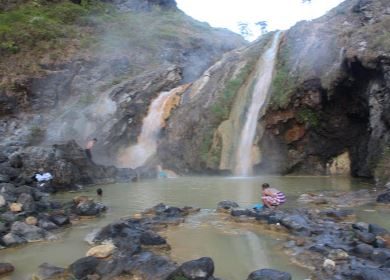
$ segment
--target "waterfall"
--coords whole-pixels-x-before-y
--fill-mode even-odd
[[[257,122],[259,117],[259,113],[266,103],[268,92],[272,81],[272,77],[277,53],[280,33],[278,31],[273,38],[272,45],[263,54],[260,59],[256,77],[256,82],[252,94],[248,110],[246,111],[245,122],[241,132],[235,156],[235,164],[234,171],[235,175],[248,176],[252,174],[252,166],[253,168],[252,155],[253,143],[256,133]]]
[[[157,98],[153,100],[149,108],[147,116],[144,118],[141,133],[138,138],[137,144],[130,147],[121,152],[118,162],[121,167],[126,167],[135,168],[141,166],[152,156],[156,153],[158,136],[165,122],[165,114],[167,105],[171,97],[173,97],[177,92],[177,88],[168,92],[161,92]]]

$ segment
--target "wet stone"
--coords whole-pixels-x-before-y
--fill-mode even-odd
[[[70,222],[69,217],[63,214],[55,214],[50,216],[50,220],[58,226],[62,226],[70,224]]]
[[[150,246],[163,245],[167,243],[166,240],[156,233],[152,231],[145,231],[147,232],[143,232],[140,237],[140,241],[142,245]]]
[[[372,253],[370,258],[375,262],[380,264],[384,264],[386,261],[390,260],[390,249],[378,248],[376,249],[374,249],[373,253]]]
[[[292,278],[290,274],[286,272],[283,272],[271,269],[262,269],[253,272],[248,276],[247,280],[291,280]]]
[[[376,201],[380,203],[382,203],[389,204],[390,202],[390,191],[388,191],[384,193],[379,195],[380,196],[378,196]]]
[[[99,263],[99,261],[96,257],[88,256],[90,257],[85,257],[78,260],[73,263],[69,266],[69,272],[77,279],[82,279],[86,278],[89,274],[94,274]]]
[[[26,243],[28,242],[26,240],[11,232],[2,237],[2,241],[7,247],[12,246],[14,246]]]
[[[178,279],[182,279],[180,278],[191,280],[206,280],[210,279],[213,275],[214,271],[214,263],[212,259],[207,257],[204,257],[199,259],[190,261],[184,263],[173,273],[169,276],[168,280]]]
[[[9,263],[0,263],[0,276],[6,274],[7,274],[14,271],[14,269],[15,269],[13,265]]]
[[[367,232],[355,231],[355,234],[358,239],[363,242],[369,244],[371,244],[376,241],[376,236],[374,234]]]
[[[124,272],[128,273],[133,275],[134,279],[169,279],[168,276],[172,274],[177,268],[175,264],[170,260],[166,257],[156,255],[150,252],[145,252],[135,255],[124,269]]]
[[[388,230],[378,225],[374,224],[369,224],[369,229],[368,227],[369,232],[375,235],[376,236],[382,236],[388,234],[389,232]]]
[[[49,263],[44,263],[39,266],[38,275],[39,279],[46,280],[52,279],[56,279],[64,275],[66,270],[63,268],[48,264]]]
[[[222,201],[218,203],[217,208],[217,209],[222,210],[230,210],[235,208],[239,208],[239,206],[236,202],[232,201]]]
[[[361,257],[367,258],[372,254],[374,250],[373,246],[367,244],[361,243],[363,244],[358,244],[353,250],[354,254]]]

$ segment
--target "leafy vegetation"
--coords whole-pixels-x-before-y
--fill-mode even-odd
[[[212,145],[213,139],[213,131],[212,129],[208,129],[206,133],[203,136],[202,145],[201,143],[200,150],[200,157],[203,162],[207,162],[209,157],[209,151]]]
[[[229,118],[229,114],[233,103],[234,98],[239,90],[246,80],[251,72],[253,71],[256,61],[257,60],[252,60],[246,64],[241,70],[239,74],[232,80],[228,81],[222,93],[213,106],[212,105],[211,111],[213,112],[214,116],[218,121],[217,122],[219,123]]]
[[[273,79],[271,89],[271,93],[270,106],[275,109],[281,108],[285,108],[289,104],[291,96],[293,92],[294,88],[294,83],[293,79],[290,74],[287,64],[288,59],[289,55],[289,51],[286,46],[281,48],[275,70],[275,75]]]
[[[318,127],[319,123],[320,123],[318,113],[312,109],[308,108],[302,108],[298,110],[296,117],[299,122],[309,124],[312,128]]]
[[[380,21],[373,24],[367,25],[363,27],[359,30],[357,34],[364,39],[367,43],[367,47],[374,50],[386,52],[390,52],[390,16],[386,16]]]
[[[104,5],[99,1],[84,1],[81,5],[77,5],[67,0],[49,4],[42,0],[40,1],[30,1],[10,11],[0,13],[0,54],[9,54],[16,53],[24,49],[30,49],[36,47],[39,43],[43,41],[47,43],[50,42],[60,41],[61,38],[71,38],[79,36],[74,28],[74,25],[88,25],[87,17],[92,14],[101,13],[104,11]]]

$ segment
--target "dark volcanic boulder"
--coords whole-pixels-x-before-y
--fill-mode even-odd
[[[22,204],[23,206],[23,210],[28,213],[35,212],[36,208],[35,202],[33,197],[30,194],[26,193],[21,193],[19,197],[17,201],[17,202]]]
[[[389,233],[388,230],[378,225],[374,224],[369,224],[369,229],[368,229],[370,233],[374,234],[376,236],[380,236],[385,235]]]
[[[239,208],[239,206],[236,202],[232,201],[223,201],[219,202],[217,206],[217,210],[230,210],[235,208]]]
[[[262,269],[253,272],[248,276],[247,280],[291,280],[292,278],[290,274],[288,273],[275,270],[271,269]]]
[[[11,233],[16,235],[29,242],[44,240],[45,238],[49,236],[48,232],[38,227],[33,225],[29,225],[23,222],[15,222],[11,227]]]
[[[77,205],[74,212],[78,215],[83,216],[94,216],[98,215],[102,212],[106,210],[106,207],[101,203],[96,203],[92,200],[87,200],[79,203]]]
[[[363,242],[368,244],[372,244],[375,240],[376,242],[376,236],[373,234],[368,232],[360,231],[355,231],[355,234],[358,239]]]
[[[290,215],[285,217],[281,220],[281,224],[288,228],[289,229],[296,231],[302,231],[306,230],[309,231],[309,227],[310,227],[307,220],[302,216],[298,215]]]
[[[87,184],[105,182],[103,183],[114,182],[117,174],[117,169],[114,167],[97,165],[87,158],[85,151],[73,140],[72,140],[65,143],[53,145],[52,147],[30,147],[25,149],[22,154],[23,166],[21,169],[26,176],[31,176],[37,172],[41,168],[46,172],[50,172],[54,178],[49,183],[56,188],[67,188],[72,187],[77,183]]]
[[[14,269],[15,269],[13,265],[9,263],[0,263],[0,276],[14,271]]]
[[[49,220],[49,218],[45,218],[47,217],[43,218],[40,218],[38,222],[38,226],[43,229],[50,231],[50,230],[54,230],[59,228],[56,224]]]
[[[363,244],[359,244],[354,248],[353,252],[358,256],[359,256],[367,258],[372,254],[374,250],[373,246],[367,244],[361,243]]]
[[[11,232],[2,237],[2,243],[6,245],[4,246],[14,246],[26,243],[28,242],[26,240]]]
[[[378,196],[376,201],[380,203],[386,203],[386,204],[390,203],[390,191],[388,191],[384,193],[379,195],[380,196]]]
[[[85,257],[78,260],[73,263],[69,266],[69,272],[77,279],[85,279],[88,275],[93,274],[96,270],[97,265],[98,267],[99,261],[97,258],[91,256],[89,257]]]
[[[212,258],[204,257],[197,260],[194,260],[183,263],[178,269],[169,276],[169,280],[181,279],[196,280],[206,280],[210,279],[213,275],[214,271],[214,264]]]
[[[124,272],[133,275],[134,279],[164,280],[176,270],[176,265],[166,257],[156,255],[150,252],[144,252],[140,254],[133,257],[124,270]]]
[[[40,265],[39,268],[37,276],[39,277],[39,279],[45,280],[45,279],[49,280],[50,279],[57,279],[57,278],[61,279],[60,277],[64,275],[66,270],[63,268],[48,264],[49,263],[44,263]]]
[[[350,279],[355,280],[379,280],[390,279],[390,270],[386,269],[368,268],[361,268],[355,272],[353,277]]]
[[[145,231],[147,232],[143,232],[140,237],[140,241],[142,245],[152,246],[157,245],[163,245],[167,243],[166,240],[156,233],[152,231]]]
[[[51,221],[58,226],[63,226],[71,223],[69,217],[64,214],[59,213],[57,214],[53,214],[49,217],[50,221]]]
[[[390,249],[380,248],[376,248],[371,255],[371,259],[375,262],[380,264],[384,264],[385,263],[389,260],[390,260]]]

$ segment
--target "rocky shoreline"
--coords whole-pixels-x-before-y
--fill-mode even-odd
[[[130,181],[142,174],[130,169],[121,169],[97,165],[87,158],[85,152],[73,141],[48,147],[33,147],[29,150],[18,153],[13,153],[8,156],[4,153],[0,153],[0,249],[12,247],[32,242],[56,239],[56,231],[64,227],[71,226],[72,222],[84,217],[96,217],[106,210],[106,205],[84,196],[75,197],[72,201],[64,202],[59,202],[51,199],[50,194],[59,191],[78,190],[84,187],[81,185]],[[39,169],[52,174],[53,180],[37,182],[34,178]],[[0,274],[11,272],[15,268],[10,264],[0,264]]]
[[[240,208],[237,203],[230,201],[223,201],[219,203],[216,210],[223,219],[227,217],[236,223],[251,223],[259,225],[271,232],[284,236],[281,248],[289,257],[291,262],[312,272],[311,279],[328,280],[348,279],[361,280],[390,279],[390,231],[378,225],[355,221],[354,211],[347,208],[337,208],[335,197],[345,201],[345,195],[356,200],[350,200],[350,205],[357,205],[365,190],[337,195],[328,196],[328,205],[322,208],[317,204],[313,207],[301,207],[294,209],[269,209],[261,211]],[[204,257],[177,265],[169,256],[170,246],[162,234],[167,227],[178,225],[185,222],[186,217],[199,212],[200,208],[186,207],[180,208],[165,205],[161,203],[130,218],[123,218],[104,227],[86,238],[91,247],[83,258],[77,260],[64,269],[45,263],[41,265],[34,279],[139,279],[151,280],[166,279],[172,280],[185,279],[208,280],[219,279],[214,276],[214,262],[210,257]],[[261,269],[250,274],[246,280],[279,279],[292,279],[290,274],[271,269]],[[72,203],[72,214],[77,216],[77,209],[99,209],[98,204],[85,197],[76,197]],[[370,204],[378,197],[378,202],[385,203],[382,197],[390,195],[390,189],[377,196],[371,196]],[[22,222],[15,222],[13,226],[14,230],[23,229]],[[5,268],[9,268],[9,264],[2,264]],[[90,208],[86,205],[96,205]]]
[[[286,240],[283,245],[283,250],[290,258],[292,262],[312,271],[312,279],[327,280],[340,280],[344,279],[361,280],[390,279],[390,231],[378,225],[363,222],[351,221],[355,218],[354,211],[347,208],[339,208],[335,205],[362,205],[362,201],[371,203],[375,202],[389,204],[390,189],[374,197],[369,191],[364,190],[336,195],[332,197],[320,195],[311,195],[312,200],[308,202],[316,204],[316,207],[281,210],[271,210],[257,211],[250,209],[242,209],[234,202],[225,201],[218,204],[218,210],[228,214],[236,222],[246,222],[264,225],[269,230],[286,234]],[[326,208],[321,209],[318,204],[328,204]],[[300,198],[306,198],[310,195],[304,195]]]
[[[87,240],[93,247],[86,253],[86,257],[80,258],[65,268],[56,267],[46,263],[41,265],[35,279],[112,279],[179,280],[219,280],[214,275],[214,261],[208,257],[204,257],[179,264],[171,260],[168,254],[170,247],[167,242],[159,233],[169,226],[173,226],[185,222],[185,218],[189,215],[199,212],[201,208],[185,207],[181,208],[168,206],[161,203],[131,218],[121,219],[102,228]],[[247,280],[291,280],[291,274],[271,269],[262,269],[253,272],[248,276]]]

